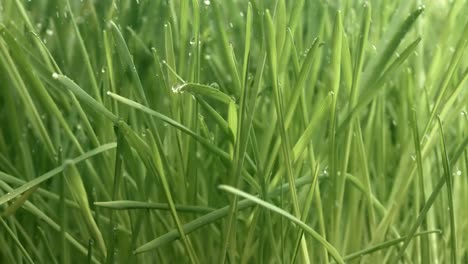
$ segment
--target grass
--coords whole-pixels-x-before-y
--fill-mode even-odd
[[[0,3],[0,241],[0,263],[131,263],[176,262],[187,263],[468,263],[468,80],[468,4],[467,0],[443,1],[234,1],[205,0],[179,1],[116,0],[100,1],[41,1],[5,0]]]

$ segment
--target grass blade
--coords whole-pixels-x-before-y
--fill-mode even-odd
[[[224,185],[220,185],[219,189],[242,197],[251,201],[267,209],[279,214],[295,223],[305,231],[303,232],[310,234],[314,238],[322,245],[326,248],[335,260],[339,263],[344,263],[344,262],[338,251],[327,241],[314,230],[308,226],[303,222],[294,216],[280,208],[279,208],[272,204],[266,202],[256,197],[229,186]]]

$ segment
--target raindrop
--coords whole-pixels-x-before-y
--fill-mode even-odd
[[[220,88],[218,83],[214,82],[215,83],[212,83],[208,86],[214,87],[212,88],[219,89]]]
[[[52,36],[54,33],[51,29],[47,29],[46,32],[46,33],[48,36]]]
[[[52,76],[54,79],[58,79],[59,75],[58,74],[54,72],[52,75]]]
[[[244,14],[241,10],[240,15],[242,17],[244,17]]]
[[[210,0],[204,0],[203,3],[207,6],[209,6],[211,4]]]
[[[183,91],[181,91],[183,85],[179,84],[172,86],[171,90],[172,90],[173,93],[183,93]]]

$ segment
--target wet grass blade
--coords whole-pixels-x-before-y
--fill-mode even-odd
[[[190,94],[208,97],[215,100],[219,101],[223,103],[228,104],[234,100],[228,95],[219,90],[214,88],[210,86],[200,84],[192,83],[185,83],[181,85],[172,90],[177,93],[178,92],[182,93],[185,92],[192,93]]]
[[[136,201],[132,201],[123,200],[119,201],[99,202],[93,203],[97,206],[110,209],[119,210],[127,210],[146,209],[169,210],[168,204],[164,203],[155,203]],[[183,213],[192,213],[203,214],[210,213],[216,209],[206,207],[198,206],[183,205],[179,205],[175,204],[176,211]]]
[[[0,205],[5,203],[27,191],[32,188],[50,179],[56,175],[60,173],[68,166],[77,164],[94,156],[114,148],[116,147],[116,143],[108,143],[92,150],[82,155],[70,160],[65,160],[65,162],[60,166],[38,177],[33,180],[26,183],[20,187],[15,189],[7,194],[0,197]]]
[[[449,217],[450,227],[450,238],[451,258],[451,262],[455,264],[457,261],[458,256],[457,253],[456,227],[455,224],[455,213],[453,193],[453,187],[452,172],[447,151],[447,146],[445,138],[444,131],[441,119],[438,117],[438,121],[439,127],[441,140],[443,165],[444,171],[445,180],[445,184],[447,189],[447,196]]]
[[[319,234],[299,219],[289,213],[278,207],[270,203],[266,202],[262,200],[257,197],[251,195],[232,187],[224,185],[220,185],[218,189],[240,196],[253,202],[284,217],[290,220],[296,224],[307,233],[317,240],[321,245],[325,247],[335,260],[338,263],[344,263],[344,262],[338,251],[325,239]]]

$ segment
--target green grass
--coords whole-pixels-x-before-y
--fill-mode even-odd
[[[468,263],[468,28],[468,1],[335,1],[275,0],[229,1],[213,0],[161,1],[139,0],[75,1],[2,0],[0,10],[0,263],[379,263]]]

